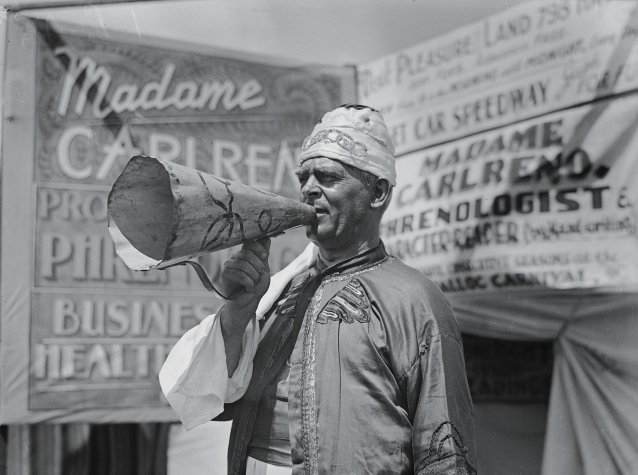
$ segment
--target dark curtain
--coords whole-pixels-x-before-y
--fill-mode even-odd
[[[165,475],[167,471],[167,456],[169,424],[163,423],[145,423],[141,424],[77,424],[55,425],[31,425],[31,472],[35,475],[130,475]]]

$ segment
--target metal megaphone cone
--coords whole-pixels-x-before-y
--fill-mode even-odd
[[[290,199],[183,166],[146,156],[136,156],[131,159],[115,182],[108,197],[108,228],[115,245],[116,252],[130,269],[137,270],[161,269],[181,263],[202,254],[227,248],[247,241],[280,234],[293,227],[309,224],[316,220],[314,207]]]

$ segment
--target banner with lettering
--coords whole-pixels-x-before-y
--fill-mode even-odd
[[[506,289],[533,290],[586,288],[636,288],[638,284],[638,212],[638,191],[635,182],[638,172],[638,94],[615,100],[608,100],[539,117],[406,155],[399,161],[397,186],[382,225],[382,236],[389,252],[423,271],[446,292],[481,292]]]
[[[499,339],[487,338],[463,334],[463,346],[468,382],[473,403],[506,403],[510,404],[547,403],[549,398],[553,360],[552,343],[548,341],[510,341]]]
[[[285,196],[298,199],[295,158],[302,141],[324,111],[354,98],[354,76],[352,68],[309,67],[212,51],[194,45],[144,40],[114,33],[105,35],[53,30],[48,24],[12,17],[9,26],[8,75],[5,87],[2,192],[2,319],[0,423],[88,421],[99,422],[171,420],[175,417],[161,394],[156,376],[168,351],[180,335],[221,306],[221,300],[205,290],[192,271],[180,266],[165,271],[131,272],[116,255],[106,229],[106,198],[112,184],[131,155],[143,154],[166,159]],[[302,229],[273,240],[271,266],[274,272],[286,264],[307,244]],[[212,278],[217,279],[221,265],[232,249],[200,258]]]
[[[629,1],[585,0],[533,0],[436,38],[358,66],[358,92],[360,102],[381,109],[391,129],[397,151],[400,155],[449,140],[614,94],[638,88],[638,3]]]

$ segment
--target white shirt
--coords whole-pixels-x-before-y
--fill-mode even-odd
[[[252,376],[253,360],[260,338],[260,334],[267,329],[268,323],[260,333],[258,321],[270,309],[285,287],[294,277],[307,269],[315,263],[318,249],[311,242],[304,251],[283,270],[272,276],[269,288],[261,300],[255,315],[248,324],[242,340],[242,351],[237,368],[230,379],[227,369],[225,348],[219,320],[215,314],[210,315],[183,335],[173,347],[159,373],[160,385],[165,396],[187,430],[211,420],[223,411],[224,403],[231,403],[242,397],[246,390]]]

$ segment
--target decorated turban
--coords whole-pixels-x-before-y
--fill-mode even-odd
[[[393,187],[396,183],[396,177],[394,149],[388,130],[380,113],[374,109],[365,106],[355,105],[344,105],[326,113],[303,143],[299,161],[300,165],[309,158],[326,157],[368,172],[380,178],[386,179]]]

